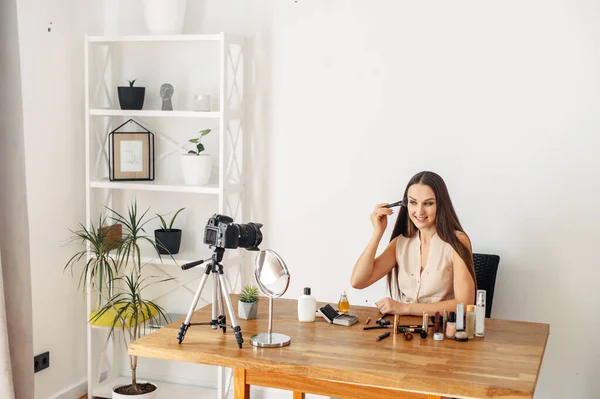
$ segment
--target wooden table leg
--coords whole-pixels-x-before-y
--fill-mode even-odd
[[[244,369],[234,368],[234,399],[250,399],[250,386],[246,382],[246,370]]]
[[[305,399],[305,393],[301,392],[298,392],[294,391],[293,394],[293,399]]]

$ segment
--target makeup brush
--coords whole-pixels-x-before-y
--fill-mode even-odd
[[[383,206],[383,208],[390,208],[398,206],[402,206],[407,207],[407,203],[406,198],[405,199]]]

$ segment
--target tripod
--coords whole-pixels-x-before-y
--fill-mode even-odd
[[[222,328],[224,334],[226,331],[226,318],[224,314],[223,303],[224,298],[231,320],[233,329],[239,348],[242,348],[243,340],[241,330],[235,317],[233,308],[227,288],[223,271],[223,267],[220,263],[223,257],[224,249],[216,247],[211,258],[206,260],[213,260],[206,266],[205,273],[202,277],[188,312],[185,320],[181,325],[177,336],[179,345],[181,344],[189,327],[193,325],[210,325],[212,329]],[[196,323],[191,323],[191,318],[199,300],[205,284],[210,274],[213,276],[212,320],[210,322]],[[201,260],[181,266],[183,270],[189,269],[205,262],[205,260]]]

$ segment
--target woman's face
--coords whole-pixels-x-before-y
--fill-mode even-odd
[[[435,222],[437,207],[435,195],[430,186],[419,184],[414,184],[408,188],[408,212],[411,220],[418,229],[427,229],[435,226]]]

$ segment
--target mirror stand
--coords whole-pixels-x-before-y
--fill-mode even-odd
[[[291,341],[290,337],[286,335],[272,332],[273,312],[273,299],[284,294],[288,287],[290,275],[287,266],[281,257],[275,252],[271,250],[262,250],[256,258],[254,271],[256,282],[263,293],[269,297],[269,308],[268,333],[260,333],[252,336],[250,339],[252,345],[258,347],[283,347],[289,345]]]

